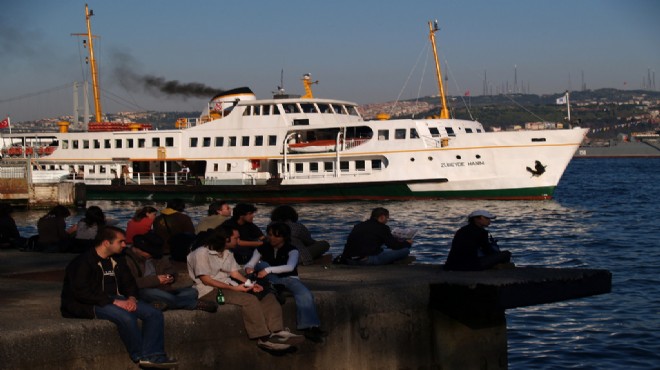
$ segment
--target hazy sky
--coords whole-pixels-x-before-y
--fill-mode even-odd
[[[430,56],[427,21],[438,19],[441,30],[436,35],[443,71],[450,79],[446,87],[449,94],[482,94],[485,71],[493,93],[506,86],[513,90],[515,64],[519,91],[523,87],[536,94],[559,93],[569,88],[580,89],[583,74],[588,89],[607,87],[640,89],[649,69],[660,73],[660,0],[586,0],[518,1],[506,0],[362,1],[358,0],[308,1],[116,0],[90,0],[93,33],[101,37],[95,41],[103,95],[103,111],[132,110],[200,110],[210,96],[190,97],[163,94],[142,87],[142,76],[151,76],[155,82],[177,81],[181,84],[197,83],[217,90],[248,86],[261,98],[269,98],[280,83],[280,73],[284,69],[284,86],[289,94],[303,94],[300,77],[307,72],[320,83],[314,86],[315,97],[342,99],[364,104],[436,94],[436,88]],[[0,117],[10,114],[15,121],[72,113],[72,88],[64,87],[87,77],[81,38],[70,35],[85,32],[84,0],[1,0],[0,7]]]

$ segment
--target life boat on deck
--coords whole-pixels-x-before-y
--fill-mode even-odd
[[[21,146],[11,146],[7,151],[8,155],[11,156],[21,156],[23,153],[23,147]]]
[[[294,143],[288,145],[290,151],[298,153],[314,153],[335,151],[336,144],[336,140],[314,140],[314,141]]]

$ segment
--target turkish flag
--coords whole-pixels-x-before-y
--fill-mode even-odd
[[[10,122],[9,117],[8,117],[1,121],[0,122],[0,128],[8,128],[10,126]]]

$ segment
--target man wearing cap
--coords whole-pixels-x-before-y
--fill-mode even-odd
[[[499,264],[505,264],[510,263],[511,253],[507,251],[500,251],[495,242],[486,229],[490,225],[491,221],[496,217],[486,210],[476,210],[468,215],[468,225],[464,226],[457,231],[453,239],[451,248],[445,264],[445,270],[453,270],[472,271],[489,269]]]
[[[217,309],[215,305],[210,305],[197,300],[197,291],[192,287],[192,283],[178,287],[174,285],[177,272],[167,257],[163,257],[162,247],[164,243],[161,237],[151,231],[145,234],[135,236],[133,246],[126,250],[126,261],[139,289],[139,298],[151,304],[162,311],[169,309],[185,309],[189,310],[198,309],[214,313]]]

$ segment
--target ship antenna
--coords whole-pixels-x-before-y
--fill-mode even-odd
[[[436,76],[439,90],[441,107],[440,118],[449,119],[449,112],[447,106],[446,97],[442,80],[442,75],[436,47],[435,34],[439,29],[437,20],[434,22],[428,21],[429,29],[429,36],[433,51],[435,60],[436,70]]]

